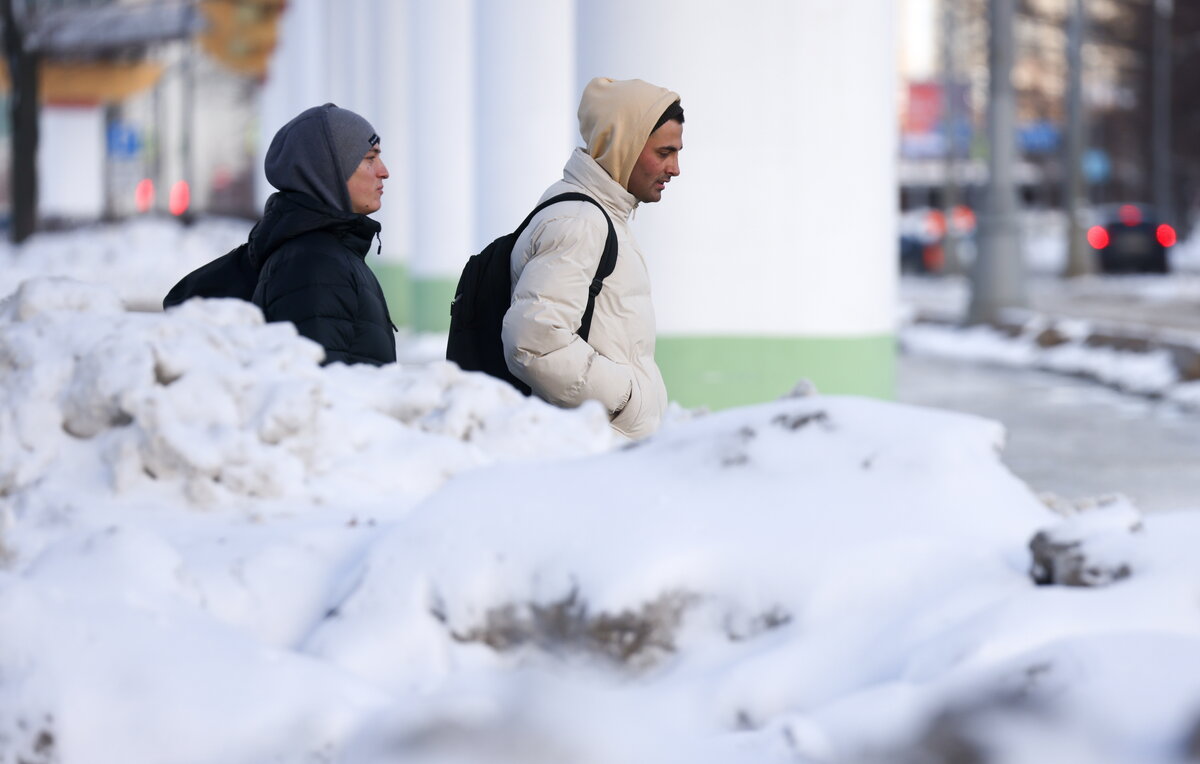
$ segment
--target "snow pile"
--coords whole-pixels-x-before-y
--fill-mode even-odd
[[[1173,271],[1200,272],[1200,226],[1193,226],[1191,235],[1186,239],[1178,243],[1168,251],[1170,264]]]
[[[143,216],[121,224],[97,225],[66,232],[38,233],[19,246],[0,241],[0,296],[11,294],[24,280],[41,275],[68,276],[77,280],[112,285],[126,306],[142,310],[161,309],[162,298],[182,276],[245,241],[252,223],[231,218],[204,218],[189,226],[183,226],[173,219]]]
[[[1039,532],[1030,543],[1033,559],[1031,574],[1037,583],[1076,586],[1102,586],[1130,576],[1136,557],[1136,537],[1143,529],[1140,512],[1123,496],[1105,497],[1087,512],[1070,512],[1067,521],[1053,528]]]
[[[1027,321],[1017,330],[981,325],[966,327],[932,323],[913,323],[902,327],[899,343],[905,352],[988,363],[1017,368],[1034,368],[1090,378],[1125,392],[1171,398],[1183,403],[1189,403],[1191,384],[1181,378],[1175,356],[1164,347],[1132,349],[1107,346],[1093,339],[1093,328],[1089,322],[1076,320],[1052,322],[1036,317]]]
[[[541,455],[589,453],[611,447],[613,438],[598,406],[572,413],[559,410],[444,362],[427,368],[319,366],[321,346],[298,336],[291,324],[265,324],[256,306],[237,300],[192,301],[167,314],[127,313],[109,288],[52,277],[27,281],[0,305],[0,388],[8,405],[0,413],[0,493],[25,501],[42,501],[86,487],[102,493],[137,495],[143,485],[176,487],[181,501],[202,506],[256,498],[330,502],[348,497],[364,480],[397,496],[424,496],[457,471],[497,460]]]
[[[384,368],[318,367],[319,348],[236,301],[194,301],[164,314],[125,313],[111,289],[39,278],[0,303],[0,549],[0,762],[94,762],[594,762],[935,761],[946,744],[989,761],[1173,761],[1200,715],[1200,614],[1195,605],[1197,516],[1186,514],[1142,518],[1136,534],[1123,533],[1136,511],[1124,503],[1068,519],[1048,508],[1002,466],[1000,425],[979,418],[854,398],[806,396],[679,421],[649,441],[615,450],[602,410],[558,411],[447,364]],[[1030,543],[1040,532],[1086,571],[1101,563],[1124,573],[1087,579],[1094,587],[1037,586]]]

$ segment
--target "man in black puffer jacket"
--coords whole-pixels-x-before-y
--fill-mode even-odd
[[[251,300],[262,309],[267,321],[291,321],[301,334],[321,344],[326,351],[325,362],[385,364],[396,360],[394,329],[380,284],[364,259],[382,226],[366,216],[380,209],[384,181],[389,175],[380,155],[379,138],[370,124],[357,114],[329,103],[303,112],[276,132],[265,158],[266,179],[279,191],[268,199],[263,216],[250,234],[247,252],[249,262],[260,274]]]

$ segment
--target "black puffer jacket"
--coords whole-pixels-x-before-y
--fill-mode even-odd
[[[365,216],[336,210],[303,193],[283,190],[269,197],[263,217],[250,235],[248,253],[251,264],[261,272],[251,300],[262,309],[267,321],[291,321],[301,334],[325,346],[327,362],[386,364],[396,361],[394,329],[379,282],[364,260],[374,238],[380,231],[379,223]]]

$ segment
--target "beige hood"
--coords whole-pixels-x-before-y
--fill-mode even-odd
[[[630,174],[658,119],[671,104],[680,100],[680,96],[674,92],[637,79],[620,81],[599,77],[591,80],[585,89],[578,110],[580,132],[590,156],[602,167],[626,190]]]

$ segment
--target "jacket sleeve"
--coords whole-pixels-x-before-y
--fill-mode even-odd
[[[335,361],[352,362],[350,351],[354,337],[354,318],[358,310],[358,288],[351,270],[340,263],[338,256],[308,248],[297,248],[287,252],[278,252],[268,264],[269,272],[265,273],[255,301],[260,305],[267,321],[291,321],[300,334],[321,344],[325,349],[324,365]]]
[[[529,257],[514,285],[512,304],[505,316],[502,332],[506,362],[511,372],[531,387],[536,395],[556,405],[574,407],[589,399],[599,400],[611,414],[629,402],[633,384],[633,369],[600,354],[577,334],[587,302],[588,291],[601,257],[608,228],[600,212],[585,203],[578,203],[579,215],[552,217],[538,224],[529,240]],[[514,258],[524,255],[515,251]],[[561,205],[569,211],[572,205]]]

